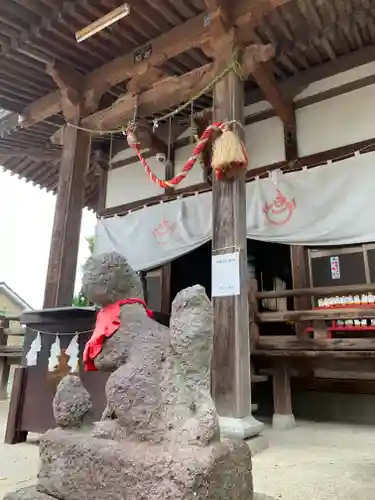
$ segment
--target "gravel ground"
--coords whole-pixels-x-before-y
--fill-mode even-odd
[[[297,428],[287,431],[274,431],[268,428],[264,433],[269,441],[270,447],[253,458],[255,491],[273,496],[277,499],[296,500],[375,500],[375,433],[372,427],[335,424],[327,424],[299,422]],[[32,436],[28,443],[10,446],[0,442],[0,500],[5,493],[34,483],[38,468],[38,451],[36,436]],[[0,428],[4,433],[5,429],[8,403],[0,401]]]

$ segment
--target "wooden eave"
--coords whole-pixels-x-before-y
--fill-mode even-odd
[[[5,0],[0,6],[0,106],[14,113],[0,119],[0,162],[7,170],[49,190],[56,191],[59,165],[59,147],[50,143],[50,139],[65,122],[61,112],[61,96],[56,84],[46,70],[46,65],[57,63],[74,69],[82,78],[84,92],[97,91],[102,94],[98,116],[103,115],[105,109],[125,94],[130,80],[143,91],[154,86],[152,72],[156,66],[167,78],[180,77],[211,64],[210,31],[207,22],[207,0],[141,0],[133,2],[131,15],[109,29],[80,44],[75,43],[74,32],[120,4],[122,0]],[[233,0],[233,21],[244,44],[272,44],[277,52],[274,59],[246,82],[247,103],[268,98],[284,122],[290,120],[291,99],[310,82],[374,60],[375,52],[375,0],[257,0]],[[98,194],[98,169],[93,163],[88,172],[85,204],[95,208]],[[153,51],[150,60],[134,64],[134,51],[151,42]],[[210,93],[196,103],[195,110],[202,110],[213,105]],[[108,149],[108,139],[101,137],[94,147]],[[188,109],[177,118],[180,122],[189,118]],[[153,118],[152,108],[147,108],[146,118]],[[25,118],[24,127],[19,126],[19,114]],[[95,118],[86,120],[91,126],[95,122]],[[158,109],[161,115],[169,109]],[[149,81],[145,83],[145,75],[149,75]]]

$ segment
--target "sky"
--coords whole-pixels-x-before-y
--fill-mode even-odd
[[[29,304],[34,308],[42,308],[54,215],[55,201],[55,196],[19,178],[15,175],[11,175],[0,167],[0,282],[4,281]],[[95,214],[84,209],[81,228],[81,234],[76,284],[76,291],[80,290],[81,267],[89,255],[89,250],[85,237],[94,235],[96,220]]]

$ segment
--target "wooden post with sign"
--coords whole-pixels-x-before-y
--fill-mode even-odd
[[[213,235],[212,248],[213,256],[239,252],[238,272],[239,276],[239,293],[231,296],[216,296],[213,289],[214,327],[214,341],[212,371],[212,393],[219,413],[222,436],[246,438],[258,434],[264,425],[256,421],[251,414],[250,346],[247,279],[246,214],[245,171],[232,182],[213,181]],[[241,124],[243,123],[244,104],[244,93],[243,82],[237,74],[231,71],[216,84],[214,91],[214,121],[222,121],[226,122],[234,120]],[[243,132],[241,125],[235,125],[236,132],[242,136]],[[233,51],[226,60],[230,62]]]

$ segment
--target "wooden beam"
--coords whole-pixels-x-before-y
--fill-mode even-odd
[[[94,93],[98,87],[100,95],[110,88],[136,76],[147,73],[151,67],[160,66],[170,59],[188,50],[209,45],[211,38],[211,33],[205,24],[205,14],[201,14],[176,27],[155,39],[151,43],[152,52],[149,58],[137,64],[135,60],[138,50],[119,57],[113,60],[86,76],[83,81],[83,92]],[[234,26],[242,31],[242,36],[245,44],[250,43],[252,39],[249,35],[249,27],[259,24],[263,18],[276,8],[291,0],[262,0],[254,4],[254,0],[240,0],[232,6],[232,21]],[[23,125],[27,126],[43,120],[61,111],[61,93],[57,91],[41,98],[25,108],[21,114],[24,118]]]
[[[22,113],[22,126],[28,126],[39,122],[44,120],[51,116],[58,114],[62,110],[61,97],[61,92],[58,90],[45,96],[32,103],[25,108]]]
[[[46,64],[46,70],[55,82],[60,91],[60,102],[63,114],[68,121],[70,115],[74,110],[75,106],[80,105],[81,109],[81,115],[84,116],[97,110],[101,99],[108,86],[103,84],[92,89],[85,91],[84,86],[84,79],[83,75],[61,63]]]
[[[46,65],[46,71],[51,77],[55,82],[60,90],[71,88],[79,92],[82,90],[83,84],[83,75],[82,75],[72,68],[66,66],[65,64],[55,62]]]
[[[185,100],[194,95],[211,81],[216,73],[213,63],[211,63],[192,71],[180,77],[171,77],[157,83],[150,89],[137,96],[128,93],[119,98],[111,107],[93,114],[83,119],[82,123],[85,127],[96,130],[116,128],[127,123],[134,115],[134,111],[137,105],[137,112],[139,117],[145,117],[164,110],[177,104]]]
[[[148,71],[143,74],[137,75],[130,79],[127,85],[127,91],[136,94],[143,92],[152,86],[156,81],[163,79],[167,76],[166,72],[159,69],[155,67],[150,67]]]
[[[136,105],[138,117],[146,117],[174,106],[193,97],[210,83],[223,70],[224,66],[218,64],[211,63],[178,77],[169,77],[155,84],[148,90],[135,97],[128,93],[121,97],[110,107],[83,119],[82,123],[85,127],[95,130],[111,129],[124,125],[133,118]],[[262,62],[271,59],[274,55],[274,49],[272,45],[252,45],[244,50],[243,59],[243,67],[246,74],[250,73]]]
[[[147,60],[137,64],[135,63],[136,51],[117,58],[111,61],[100,68],[94,71],[85,77],[82,88],[84,92],[88,92],[93,89],[100,86],[102,91],[134,77],[145,74],[152,66],[161,65],[169,59],[178,55],[183,52],[188,48],[198,47],[202,44],[206,43],[209,38],[209,31],[204,26],[204,16],[200,15],[173,29],[169,32],[160,36],[152,42],[152,51],[151,55]],[[25,109],[23,113],[25,126],[35,123],[61,111],[61,92],[55,92],[44,97],[36,101]],[[103,83],[105,84],[104,90]]]
[[[323,358],[346,360],[362,359],[364,363],[371,359],[374,364],[375,360],[375,351],[371,351],[351,350],[347,351],[343,350],[324,350],[320,351],[310,350],[293,350],[289,349],[279,350],[272,350],[256,349],[253,353],[254,356],[268,358],[299,358],[303,359],[303,363],[307,362],[312,359],[322,364]],[[373,364],[370,369],[372,372],[374,368]],[[327,365],[332,368],[331,364]],[[361,366],[365,369],[364,365]]]
[[[90,135],[67,125],[64,130],[64,147],[60,165],[58,187],[50,253],[44,299],[44,308],[72,305],[77,262],[82,212],[84,203],[85,182],[90,152]],[[79,124],[80,114],[80,107],[76,106],[75,115],[70,117],[73,123]]]
[[[291,165],[295,164],[298,159],[298,154],[297,131],[295,115],[292,103],[291,103],[293,115],[293,122],[286,124],[284,122],[284,137],[285,157],[286,161]]]
[[[204,2],[208,11],[210,19],[210,28],[212,36],[211,45],[213,45],[215,40],[220,37],[224,34],[228,32],[233,25],[232,21],[231,10],[229,7],[229,0],[204,0]]]
[[[97,206],[96,208],[98,213],[105,210],[106,194],[108,177],[109,165],[109,157],[108,153],[100,149],[95,149],[91,154],[91,165],[96,169],[99,180],[99,189]]]
[[[275,110],[276,113],[280,118],[286,127],[295,127],[295,120],[293,106],[293,102],[285,100],[283,97],[274,76],[266,64],[260,64],[251,74],[260,88],[265,98],[272,106]]]
[[[338,393],[365,394],[375,394],[375,380],[362,378],[354,378],[358,376],[355,372],[348,372],[345,378],[334,379],[332,378],[292,378],[292,389],[298,391],[314,391]],[[357,366],[362,367],[362,363]]]
[[[291,350],[295,351],[302,350],[323,351],[332,350],[342,350],[347,351],[351,350],[362,351],[375,351],[375,338],[343,339],[298,339],[294,337],[282,336],[271,336],[267,337],[261,336],[258,341],[256,346],[257,350]]]

